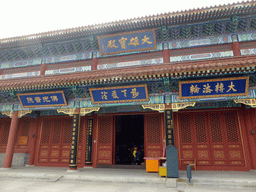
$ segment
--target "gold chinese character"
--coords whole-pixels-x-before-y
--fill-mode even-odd
[[[202,88],[197,87],[197,85],[194,86],[193,84],[190,88],[190,92],[191,94],[195,93],[199,93],[199,90]]]
[[[115,40],[112,40],[108,41],[107,49],[108,48],[114,48],[112,47],[117,48],[118,48],[115,44]]]
[[[50,98],[48,96],[44,96],[43,98],[42,96],[43,102],[50,102],[50,100],[47,100]]]
[[[124,93],[124,97],[127,97],[127,92],[126,94],[127,90],[126,89],[124,90],[120,91]]]
[[[133,90],[132,88],[131,94],[133,95],[132,98],[136,98],[139,94],[140,93],[136,91],[136,88],[134,88]]]
[[[107,92],[103,91],[104,92],[101,92],[102,96],[102,100],[103,99],[107,100]]]
[[[57,102],[58,101],[58,97],[56,96],[51,96],[51,98],[53,102]]]
[[[135,38],[131,38],[130,41],[131,42],[127,45],[134,45],[135,48],[138,44],[139,45],[138,39],[137,35]]]
[[[113,90],[112,93],[112,97],[118,99],[119,97],[117,95],[116,90]]]
[[[142,44],[146,43],[151,44],[153,43],[149,41],[148,42],[149,38],[148,36],[147,38],[145,34],[144,39],[142,39]]]
[[[41,98],[40,97],[36,97],[34,98],[37,103],[41,103]]]
[[[218,90],[219,91],[223,93],[224,89],[225,89],[223,83],[219,83],[221,84],[217,83],[216,87],[215,85],[215,90],[218,94]]]
[[[233,90],[235,92],[238,90],[234,89],[234,85],[235,86],[231,80],[231,84],[227,87],[229,87],[229,90],[226,92],[230,92],[228,91]]]
[[[211,88],[207,82],[207,85],[203,85],[204,89],[203,87],[203,93],[210,93],[214,90],[210,89]]]
[[[30,97],[25,98],[27,99],[27,103],[34,103],[33,99]]]
[[[121,49],[126,49],[125,42],[126,44],[127,38],[122,37],[119,41],[121,46]]]

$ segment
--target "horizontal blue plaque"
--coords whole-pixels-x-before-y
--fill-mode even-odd
[[[150,30],[147,30],[139,31],[124,33],[120,33],[112,35],[102,36],[98,37],[98,42],[100,47],[100,51],[101,55],[113,54],[117,53],[126,52],[132,52],[136,51],[147,50],[156,49],[156,42],[155,33],[154,29]]]
[[[57,91],[55,92],[49,92],[31,93],[17,94],[19,99],[22,106],[23,107],[45,107],[62,106],[66,106],[67,104],[64,95],[63,91]]]
[[[99,88],[95,88],[89,89],[93,103],[108,103],[127,102],[142,101],[146,101],[148,100],[148,96],[147,85],[140,85],[136,86],[127,86],[119,87]]]
[[[205,80],[191,81],[183,81],[179,82],[179,95],[180,99],[200,98],[207,97],[213,97],[234,96],[245,95],[248,93],[249,77],[237,77],[239,78],[218,79]]]

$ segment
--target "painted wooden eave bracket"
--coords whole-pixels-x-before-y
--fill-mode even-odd
[[[81,116],[85,116],[87,114],[95,111],[99,111],[100,107],[92,107],[90,108],[80,108],[80,114]]]
[[[186,102],[182,103],[172,103],[170,108],[165,108],[165,104],[152,104],[142,105],[143,109],[149,109],[161,112],[164,112],[165,109],[170,109],[175,112],[176,112],[181,109],[183,109],[187,107],[192,106],[192,107],[195,106],[196,102]]]
[[[26,115],[27,114],[33,113],[32,112],[32,110],[24,110],[22,111],[18,111],[18,118],[20,118]],[[2,112],[2,114],[7,116],[11,118],[12,118],[13,111],[4,111],[6,112]]]
[[[183,103],[172,103],[172,109],[175,113],[176,112],[181,109],[183,109],[190,106],[194,107],[196,103],[197,102],[185,102]]]
[[[145,109],[149,109],[154,110],[160,112],[164,112],[165,108],[165,104],[145,104],[147,105],[142,105],[142,108]]]
[[[241,103],[245,105],[248,105],[254,108],[256,108],[256,99],[237,99],[233,101],[236,103]]]
[[[73,115],[75,111],[75,109],[73,108],[69,108],[71,109],[57,109],[57,112],[60,113],[68,114],[69,116],[73,116]]]

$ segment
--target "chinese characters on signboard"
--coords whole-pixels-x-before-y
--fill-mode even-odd
[[[213,97],[234,96],[242,95],[246,95],[248,91],[248,85],[249,81],[248,77],[240,77],[236,78],[222,79],[191,81],[184,81],[179,83],[179,93],[180,99],[192,98]]]
[[[93,103],[109,103],[124,102],[143,101],[147,101],[148,99],[147,85],[140,85],[138,86],[128,86],[120,87],[100,88],[96,88],[90,89],[90,92]]]
[[[98,37],[98,42],[100,46],[100,51],[102,55],[119,53],[124,52],[129,52],[143,50],[147,50],[156,49],[156,44],[155,31],[153,30],[145,30],[143,31],[139,31],[127,33],[121,33],[112,35],[102,36]]]
[[[18,97],[23,108],[24,107],[40,107],[63,106],[67,106],[63,91],[59,91],[57,92],[50,92],[36,93],[32,93],[18,94]]]

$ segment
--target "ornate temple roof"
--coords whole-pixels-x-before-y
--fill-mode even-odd
[[[160,65],[146,66],[130,67],[112,70],[98,70],[72,74],[48,76],[42,76],[31,78],[25,78],[8,80],[4,80],[0,81],[0,91],[18,91],[33,90],[49,88],[60,88],[73,86],[80,85],[92,85],[102,84],[124,82],[131,82],[142,81],[146,79],[151,80],[161,80],[166,77],[176,78],[181,77],[208,77],[220,75],[231,75],[233,74],[242,75],[245,73],[248,75],[256,70],[256,55],[243,57],[245,56],[232,58],[218,59],[188,62],[181,63],[177,64],[164,64]]]
[[[191,24],[201,22],[208,22],[212,20],[229,19],[234,16],[242,16],[247,15],[256,14],[256,0],[251,0],[246,2],[223,5],[206,8],[201,8],[176,12],[159,14],[155,15],[118,21],[80,27],[60,30],[52,31],[41,33],[28,35],[24,36],[0,39],[0,48],[3,46],[11,46],[18,43],[21,44],[30,44],[31,42],[54,41],[59,39],[68,38],[90,37],[92,35],[108,34],[113,33],[126,31],[143,29],[150,28],[155,28],[163,26],[172,26],[184,24]]]

